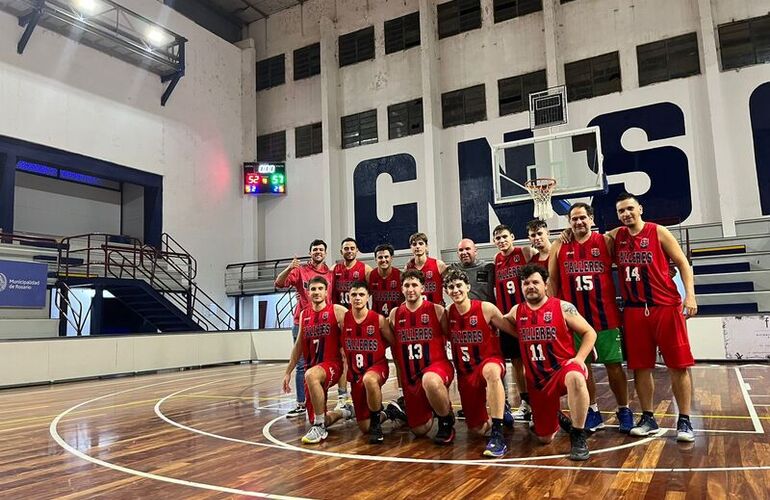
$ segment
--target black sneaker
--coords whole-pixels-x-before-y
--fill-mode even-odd
[[[291,418],[304,417],[306,414],[306,408],[304,404],[297,404],[295,408],[286,413],[286,418]]]
[[[570,434],[573,429],[571,418],[565,415],[562,411],[558,411],[558,421],[559,425],[564,432]]]
[[[369,434],[369,444],[381,444],[384,442],[384,438],[382,428],[378,419],[374,425],[370,425]]]
[[[455,431],[454,427],[455,419],[454,415],[451,411],[446,417],[439,417],[438,422],[438,430],[434,438],[434,442],[441,445],[448,445],[452,443],[455,437]]]
[[[407,417],[403,409],[403,406],[399,405],[398,400],[389,402],[384,411],[385,415],[389,420],[405,422],[407,421]]]
[[[583,461],[589,459],[589,452],[586,439],[587,435],[584,429],[579,429],[573,428],[570,433],[571,449],[569,458],[574,461]]]
[[[456,415],[456,419],[459,420],[465,420],[465,415],[463,410],[461,409],[457,411]]]

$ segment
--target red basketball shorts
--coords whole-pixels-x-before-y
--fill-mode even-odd
[[[652,369],[655,365],[657,349],[661,352],[666,366],[670,368],[681,369],[695,365],[690,346],[685,318],[680,304],[675,306],[631,307],[625,307],[623,312],[624,330],[628,369]]]

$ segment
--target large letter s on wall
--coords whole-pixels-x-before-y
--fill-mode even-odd
[[[353,177],[354,194],[355,233],[360,252],[372,252],[377,245],[383,243],[390,243],[397,249],[409,248],[409,236],[418,231],[418,220],[417,203],[412,203],[393,206],[393,215],[389,221],[381,221],[377,214],[377,178],[383,174],[389,174],[394,183],[417,180],[417,171],[415,158],[408,154],[399,154],[390,156],[362,161],[356,166]]]

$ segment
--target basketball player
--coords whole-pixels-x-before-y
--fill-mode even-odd
[[[446,331],[447,321],[444,308],[423,298],[425,278],[422,271],[408,268],[402,275],[402,291],[405,297],[405,303],[391,311],[389,320],[394,333],[394,340],[392,350],[402,380],[408,424],[414,434],[419,436],[427,434],[433,425],[434,411],[438,418],[438,430],[434,438],[434,442],[445,445],[451,444],[455,436],[454,424],[455,420],[447,388],[453,379],[453,367],[446,357]]]
[[[539,219],[534,219],[527,224],[527,231],[529,240],[532,247],[535,251],[530,259],[529,263],[537,264],[544,268],[548,269],[549,255],[551,244],[547,223]]]
[[[598,332],[595,346],[596,358],[591,362],[602,363],[606,368],[609,384],[618,406],[616,414],[620,432],[628,433],[633,426],[633,415],[628,406],[628,394],[627,379],[622,366],[623,358],[620,329],[621,317],[616,302],[616,294],[612,268],[613,257],[612,238],[592,231],[594,210],[589,204],[578,202],[569,207],[568,218],[572,234],[571,242],[565,243],[557,241],[552,245],[549,269],[548,295],[573,303],[580,313]],[[586,420],[586,427],[590,432],[605,427],[596,402],[596,387],[590,363],[588,369],[588,387],[590,403]],[[580,344],[580,338],[575,338],[576,345]]]
[[[388,244],[381,244],[376,247],[374,252],[377,265],[377,269],[373,272],[369,273],[368,286],[372,299],[372,309],[383,316],[387,317],[392,309],[396,308],[404,301],[401,289],[401,274],[400,270],[392,266],[392,261],[394,253],[394,249],[392,245]]]
[[[441,277],[447,266],[443,261],[428,256],[428,240],[427,235],[419,232],[411,235],[409,240],[410,246],[413,256],[405,266],[405,270],[412,269],[420,270],[424,276],[424,293],[427,300],[435,304],[444,306],[443,293],[443,282]]]
[[[366,264],[357,260],[358,252],[357,243],[354,238],[349,237],[342,240],[340,251],[343,260],[337,263],[333,269],[334,279],[334,285],[332,291],[332,302],[343,306],[349,309],[350,305],[348,294],[351,283],[360,280],[366,281],[372,269]],[[343,359],[343,373],[340,379],[338,387],[338,401],[335,409],[339,410],[347,403],[347,366]]]
[[[309,279],[308,286],[311,305],[300,313],[300,324],[299,331],[283,381],[283,391],[290,393],[290,378],[300,356],[304,356],[306,366],[305,379],[305,388],[311,397],[308,403],[308,417],[312,425],[310,429],[302,439],[304,444],[316,444],[326,439],[328,435],[326,428],[342,418],[348,419],[353,416],[353,406],[348,404],[341,409],[328,412],[326,408],[328,388],[337,383],[342,371],[339,323],[343,322],[346,309],[339,305],[327,303],[328,283],[324,277],[318,276]]]
[[[494,242],[499,251],[495,258],[495,269],[496,303],[499,310],[505,314],[509,312],[514,305],[524,301],[518,272],[536,252],[532,247],[517,247],[513,245],[514,238],[513,233],[509,226],[502,224],[494,228],[493,233]],[[529,404],[523,366],[518,345],[510,336],[502,335],[500,338],[502,351],[505,359],[511,359],[514,379],[519,391],[520,399],[520,408],[513,413],[515,420],[529,421],[531,417],[531,410]]]
[[[333,283],[333,274],[325,263],[327,245],[323,240],[317,239],[311,242],[309,249],[310,261],[302,265],[295,255],[290,265],[277,276],[274,284],[276,288],[292,288],[296,289],[297,303],[294,313],[294,322],[292,330],[293,342],[298,339],[300,313],[310,305],[308,297],[308,284],[310,279],[317,276],[324,277],[328,283]],[[291,418],[304,416],[306,412],[305,402],[306,396],[304,388],[305,372],[304,358],[300,357],[298,361],[295,383],[297,389],[296,402],[296,407],[287,413],[286,417]],[[331,303],[331,298],[327,297],[327,302]]]
[[[631,436],[645,436],[657,432],[658,426],[652,411],[654,387],[652,372],[655,366],[656,352],[660,350],[671,377],[672,390],[679,410],[677,425],[677,441],[693,442],[695,438],[690,418],[692,384],[688,369],[694,362],[689,342],[685,319],[697,313],[692,270],[680,246],[667,228],[642,220],[643,208],[634,195],[623,193],[617,198],[616,209],[622,226],[607,233],[614,239],[615,259],[619,272],[621,291],[625,304],[623,315],[629,369],[634,369],[635,386],[643,412],[639,421],[630,431]],[[669,270],[669,259],[674,262],[682,278],[686,293],[683,305]]]
[[[584,425],[589,399],[586,383],[587,375],[585,360],[593,348],[597,334],[571,303],[546,295],[547,270],[535,264],[529,264],[519,270],[526,301],[513,307],[505,318],[515,322],[522,358],[527,363],[526,373],[535,434],[542,443],[550,443],[561,425],[570,435],[571,445],[570,460],[587,460],[589,456]],[[560,412],[560,397],[567,394],[571,420]],[[579,350],[575,351],[573,332],[582,338]]]
[[[491,437],[482,455],[497,458],[501,457],[508,451],[503,435],[505,393],[502,382],[505,372],[505,365],[500,348],[498,328],[512,335],[514,330],[513,325],[506,320],[494,304],[470,298],[470,281],[468,275],[461,270],[451,268],[443,275],[445,290],[453,302],[447,309],[449,333],[452,349],[453,360],[458,376],[458,388],[467,426],[473,432],[483,436],[491,429]],[[510,417],[511,427],[514,420]],[[488,414],[487,404],[491,410]]]

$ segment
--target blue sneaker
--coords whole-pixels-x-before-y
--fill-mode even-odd
[[[510,405],[506,402],[503,415],[503,424],[505,427],[512,428],[514,427],[514,421],[515,421]]]
[[[659,430],[659,427],[654,417],[649,415],[642,414],[642,415],[636,425],[629,431],[629,435],[638,437],[647,436],[653,434]]]
[[[507,446],[505,443],[502,433],[497,432],[493,432],[487,445],[482,455],[486,457],[498,458],[503,457],[507,451]]]
[[[584,426],[586,430],[590,432],[594,432],[605,427],[602,416],[600,412],[596,411],[589,407],[587,414],[586,421]]]
[[[628,434],[634,426],[633,417],[633,412],[627,407],[617,409],[616,415],[619,425],[618,431],[622,433]]]

